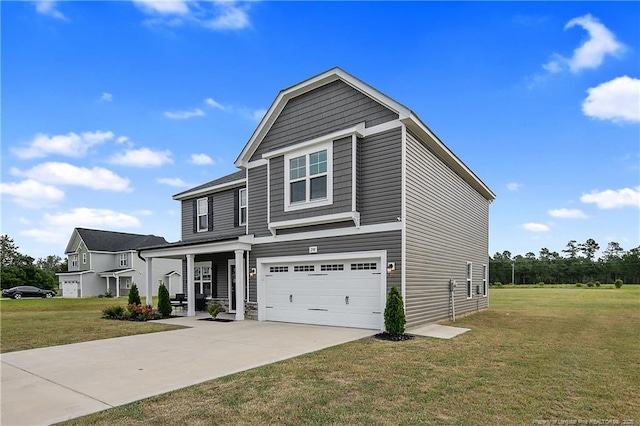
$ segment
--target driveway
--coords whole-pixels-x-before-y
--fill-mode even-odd
[[[375,330],[367,330],[270,322],[242,321],[226,323],[202,321],[191,318],[178,318],[164,321],[191,326],[185,329],[65,345],[10,353],[1,355],[1,425],[38,425],[59,422],[235,373],[376,334]]]

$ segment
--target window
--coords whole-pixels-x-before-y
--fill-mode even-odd
[[[483,274],[482,287],[483,297],[485,297],[487,296],[487,292],[488,272],[488,268],[486,264],[483,264]]]
[[[247,189],[245,188],[239,190],[239,216],[238,221],[239,225],[245,225],[247,222]]]
[[[325,265],[321,265],[321,271],[343,271],[344,269],[344,264],[329,264]]]
[[[82,256],[82,263],[85,264],[87,263],[87,253],[83,253]]]
[[[316,270],[315,269],[314,265],[294,265],[294,272],[313,272]]]
[[[131,279],[125,279],[125,281],[124,288],[127,289],[131,289]]]
[[[472,283],[472,262],[467,262],[466,277],[466,283],[467,299],[468,299],[472,298],[473,294]]]
[[[197,232],[208,231],[208,198],[202,198],[197,200]]]
[[[69,256],[70,263],[72,267],[77,268],[78,266],[78,256],[77,254],[73,254]]]
[[[303,151],[298,151],[285,155],[285,211],[331,204],[332,200],[332,141],[319,146],[315,145]]]
[[[127,253],[121,253],[119,257],[119,263],[120,267],[124,267],[128,266],[128,257]]]
[[[376,270],[377,268],[377,264],[375,263],[356,263],[350,265],[350,269],[353,270]]]
[[[270,267],[270,271],[271,273],[282,272],[288,272],[288,266],[272,266]]]

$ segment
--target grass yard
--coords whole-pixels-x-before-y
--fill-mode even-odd
[[[460,319],[454,325],[473,329],[451,340],[423,338],[397,343],[365,339],[230,376],[78,419],[67,424],[131,425],[162,424],[208,425],[213,424],[453,424],[457,425],[536,424],[583,424],[640,424],[640,362],[640,286],[626,286],[621,289],[491,289],[490,310]]]
[[[114,299],[98,298],[76,299],[64,299],[60,298],[46,299],[34,299],[17,300],[5,299],[0,300],[0,352],[4,353],[29,349],[131,335],[170,330],[182,327],[170,325],[123,321],[116,321],[101,319],[102,309],[108,306],[119,304],[126,305],[127,298]]]

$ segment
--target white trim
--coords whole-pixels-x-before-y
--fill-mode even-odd
[[[64,277],[74,275],[81,275],[89,273],[93,273],[96,271],[92,270],[88,270],[86,271],[74,271],[60,272],[55,274],[56,276],[60,276]]]
[[[381,272],[380,276],[381,282],[380,291],[381,311],[379,327],[382,331],[384,328],[384,317],[383,313],[386,302],[387,276],[386,272],[387,254],[387,250],[379,250],[375,251],[345,252],[339,253],[317,254],[309,255],[287,256],[256,258],[257,280],[258,321],[265,321],[266,317],[266,292],[264,274],[267,270],[265,265],[276,263],[289,262],[327,261],[332,260],[353,259],[376,258],[380,259],[380,268]]]
[[[465,279],[465,286],[466,284],[465,291],[466,299],[469,299],[468,300],[473,298],[473,263],[468,261],[466,262]]]
[[[314,150],[314,145],[317,145],[327,143],[353,135],[363,137],[365,133],[365,123],[363,122],[352,127],[334,132],[306,141],[293,145],[288,146],[262,154],[262,159],[269,159],[295,151],[308,149],[312,151]]]
[[[325,215],[308,217],[306,218],[283,221],[269,223],[268,228],[275,237],[277,229],[300,227],[321,224],[344,221],[352,220],[356,226],[359,226],[360,218],[359,212],[353,212],[348,212]]]
[[[85,265],[86,265],[87,261],[87,252],[83,252],[82,255],[82,264]]]
[[[255,237],[251,235],[244,237],[240,237],[241,242],[249,244],[265,244],[279,242],[296,241],[317,238],[340,237],[340,236],[357,235],[382,232],[401,231],[403,225],[399,222],[390,222],[386,223],[373,225],[368,225],[352,228],[340,228],[328,230],[314,231],[263,237]]]
[[[240,188],[238,191],[238,222],[239,226],[245,225],[245,229],[248,222],[248,192],[246,187],[244,188]],[[245,221],[243,222],[241,221],[242,215],[242,210],[244,207],[245,211]],[[242,203],[242,194],[243,190],[245,193],[245,205],[243,206]]]
[[[351,166],[352,182],[352,210],[353,212],[357,211],[357,202],[356,204],[357,196],[357,191],[356,193],[357,185],[357,136],[353,133],[351,137],[352,139],[352,162]]]
[[[316,144],[287,152],[284,156],[284,212],[294,211],[333,204],[333,139],[320,144]],[[290,202],[290,187],[291,183],[290,174],[290,160],[299,157],[305,157],[305,174],[304,178],[305,184],[305,194],[306,200],[294,203]],[[326,172],[311,176],[310,171],[310,155],[319,151],[327,150],[327,168]],[[313,177],[320,177],[326,175],[326,198],[311,200],[311,187],[310,183]],[[302,181],[302,178],[295,181]]]
[[[402,227],[401,246],[401,296],[404,302],[404,308],[406,313],[407,300],[406,302],[406,277],[407,273],[406,269],[407,261],[407,227],[406,223],[407,219],[407,159],[406,126],[402,125],[401,130],[401,159],[402,163],[401,172],[401,216],[400,218]]]
[[[231,291],[232,283],[231,266],[235,266],[235,258],[233,259],[228,259],[227,272],[228,291],[229,313],[236,313],[237,309],[231,309],[233,303],[232,298],[232,289]],[[238,303],[237,298],[236,299],[236,308],[237,308]],[[237,273],[236,275],[236,289],[237,287]]]
[[[245,273],[246,288],[245,291],[246,291],[245,296],[246,302],[250,302],[250,269],[249,271],[250,263],[250,252],[246,252]]]
[[[186,246],[171,247],[154,249],[150,249],[139,251],[144,258],[169,257],[181,258],[182,256],[225,252],[239,249],[249,251],[251,250],[251,244],[245,241],[235,240],[230,241],[215,242]]]
[[[199,289],[198,293],[204,294],[203,288],[206,281],[203,278],[202,268],[209,268],[211,279],[207,282],[210,284],[213,294],[213,274],[212,261],[201,261],[195,262],[194,260],[194,289],[196,284],[199,284],[198,290]],[[195,268],[200,268],[200,278],[196,281],[195,272]]]
[[[103,278],[112,277],[116,278],[114,277],[127,273],[134,272],[137,270],[133,268],[123,269],[125,270],[106,272],[98,273],[98,277],[99,276]]]
[[[196,199],[196,232],[200,233],[203,232],[207,232],[209,228],[209,202],[208,197],[204,197]],[[204,200],[205,202],[206,210],[204,214],[201,214],[199,210],[200,206],[200,202]],[[206,218],[206,226],[203,228],[200,227],[200,217],[203,216]]]
[[[267,223],[269,223],[271,214],[270,213],[270,208],[271,204],[270,201],[271,197],[270,172],[270,159],[267,163],[266,173],[267,183],[266,181],[267,191],[267,219]]]
[[[249,188],[248,169],[245,169],[245,173],[246,185],[245,187],[246,191],[246,198],[247,210],[245,228],[245,235],[248,234],[249,222]]]
[[[249,169],[266,165],[268,162],[268,160],[261,158],[247,163],[246,165],[246,169]]]
[[[182,200],[194,197],[200,195],[208,193],[218,192],[223,190],[242,185],[246,183],[246,178],[241,179],[213,186],[174,195],[172,198],[175,200]]]
[[[487,297],[488,295],[488,265],[486,264],[482,264],[483,269],[482,290],[482,297]]]
[[[404,125],[399,119],[395,119],[381,124],[364,129],[364,137],[368,137],[373,135],[391,130],[397,128],[404,127]]]

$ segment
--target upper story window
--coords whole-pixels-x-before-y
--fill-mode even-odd
[[[78,256],[77,254],[73,254],[69,256],[69,262],[71,266],[71,267],[76,268],[78,267]]]
[[[119,263],[120,267],[124,267],[128,266],[128,254],[126,253],[121,253],[119,256]]]
[[[238,221],[239,225],[245,225],[247,222],[247,189],[245,188],[239,190],[239,195],[238,200],[239,204],[238,217]]]
[[[319,145],[315,145],[299,151],[294,151],[285,155],[285,211],[301,209],[330,204],[332,203],[332,141]]]
[[[82,256],[82,263],[85,264],[87,263],[87,253],[83,253]]]
[[[208,198],[202,198],[197,200],[197,231],[200,232],[208,230]]]

